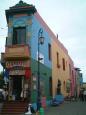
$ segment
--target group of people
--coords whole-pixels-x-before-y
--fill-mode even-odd
[[[79,95],[80,101],[86,101],[86,89],[81,89]]]

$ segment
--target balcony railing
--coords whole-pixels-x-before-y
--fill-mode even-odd
[[[28,46],[29,45],[14,45],[12,46],[6,46],[5,50],[5,54],[4,58],[8,60],[11,59],[21,59],[19,58],[23,59],[27,59],[30,58],[30,50]]]

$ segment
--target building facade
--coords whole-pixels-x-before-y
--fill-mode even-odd
[[[81,72],[79,71],[81,71],[80,68],[75,68],[75,82],[76,80],[75,85],[75,91],[78,97],[79,97],[80,90],[83,89],[83,76]]]
[[[58,81],[60,84],[60,93],[66,96],[68,95],[67,88],[67,81],[71,81],[69,83],[69,91],[70,95],[74,95],[74,83],[75,83],[74,79],[75,74],[74,73],[74,66],[73,62],[68,54],[68,51],[53,33],[41,17],[34,6],[23,2],[24,1],[20,1],[19,3],[14,6],[9,8],[6,12],[6,16],[8,27],[8,36],[6,39],[5,53],[2,53],[2,57],[1,61],[4,68],[5,76],[8,77],[8,88],[9,100],[12,99],[17,100],[21,99],[21,94],[22,92],[22,97],[32,102],[36,102],[37,98],[38,82],[38,71],[40,71],[39,76],[40,74],[40,91],[41,97],[46,97],[47,101],[48,100],[53,96],[57,95],[58,93]],[[44,37],[44,42],[43,44],[39,44],[39,37],[43,37],[42,36]],[[39,62],[39,69],[38,66],[38,60]],[[39,46],[39,50],[38,52],[38,48]]]

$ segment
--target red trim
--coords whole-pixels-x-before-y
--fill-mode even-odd
[[[26,68],[25,73],[25,78],[28,79],[31,77],[31,70],[28,68]]]
[[[14,45],[10,45],[5,47],[7,48],[11,48],[22,47],[28,46],[29,48],[29,45],[27,44],[18,44]]]

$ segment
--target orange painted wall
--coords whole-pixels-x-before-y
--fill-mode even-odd
[[[67,95],[66,90],[66,83],[67,79],[71,78],[70,77],[69,72],[69,64],[70,58],[69,60],[68,52],[63,50],[63,48],[59,46],[58,41],[58,39],[56,43],[56,40],[52,39],[52,75],[53,89],[53,96],[57,95],[56,94],[56,90],[58,79],[62,80],[61,81],[61,85],[62,83],[61,87],[61,91],[64,96],[66,96]],[[58,51],[59,55],[59,62],[60,68],[57,67],[57,55],[56,55]],[[63,70],[62,58],[66,59],[65,60],[65,70]]]
[[[37,18],[44,28],[46,30],[50,36],[52,41],[51,40],[52,55],[52,89],[53,87],[52,92],[53,96],[57,95],[56,94],[56,90],[57,84],[58,79],[60,79],[62,83],[62,88],[61,86],[62,93],[65,97],[67,95],[66,91],[66,87],[64,87],[64,82],[65,80],[65,84],[66,86],[66,82],[69,78],[71,81],[72,77],[72,72],[70,72],[69,65],[69,63],[71,67],[71,71],[74,70],[74,65],[72,60],[68,54],[68,52],[66,48],[64,46],[58,39],[52,31],[48,26],[43,20],[39,14],[40,13],[36,13],[34,14],[36,18]],[[64,71],[63,72],[62,63],[62,58],[64,58],[66,63],[66,70]],[[59,56],[60,68],[57,68],[57,64],[56,66],[57,63],[57,60],[56,53],[59,52]]]

